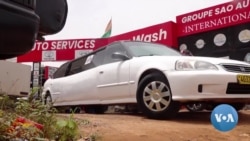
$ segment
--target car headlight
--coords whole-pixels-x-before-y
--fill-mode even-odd
[[[175,69],[178,70],[218,70],[218,68],[213,64],[205,61],[189,60],[179,60],[176,62]]]

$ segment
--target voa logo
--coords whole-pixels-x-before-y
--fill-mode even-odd
[[[211,116],[211,122],[214,127],[218,130],[224,132],[230,131],[231,130],[235,128],[238,122],[238,116],[237,112],[231,105],[225,104],[220,104],[222,105],[219,105],[212,111]]]
[[[232,114],[222,115],[224,114],[215,114],[215,118],[217,122],[230,122],[234,123],[235,121]]]

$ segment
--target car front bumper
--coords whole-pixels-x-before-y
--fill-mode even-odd
[[[171,88],[172,96],[173,100],[184,102],[195,101],[202,101],[223,102],[250,102],[250,85],[246,84],[238,84],[237,77],[238,73],[229,72],[223,71],[177,71],[173,72],[164,72],[167,77]],[[245,75],[250,75],[249,73]]]

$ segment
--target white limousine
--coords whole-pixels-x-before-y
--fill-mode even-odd
[[[177,51],[161,44],[135,41],[119,41],[112,43],[86,55],[77,59],[65,63],[55,72],[53,78],[49,79],[45,82],[42,95],[45,104],[51,104],[55,107],[60,106],[80,106],[85,107],[85,110],[90,107],[100,113],[103,112],[105,106],[116,104],[130,104],[137,105],[140,111],[148,117],[157,119],[162,118],[170,118],[176,115],[183,104],[192,103],[207,103],[216,105],[223,103],[230,104],[240,111],[244,104],[250,101],[250,64],[244,62],[228,59],[204,57],[184,56]]]

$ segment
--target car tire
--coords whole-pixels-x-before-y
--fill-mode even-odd
[[[163,76],[157,73],[153,73],[144,77],[139,83],[138,89],[137,92],[137,102],[139,107],[143,114],[149,118],[154,119],[169,119],[175,117],[178,112],[180,108],[180,103],[172,100],[172,95],[169,83],[168,82]]]
[[[53,104],[52,103],[52,98],[49,92],[47,92],[47,93],[44,100],[44,104],[46,105],[50,108],[51,108]]]

